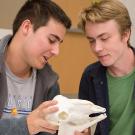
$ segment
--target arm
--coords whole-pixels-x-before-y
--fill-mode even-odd
[[[93,72],[95,72],[95,71],[90,69],[90,67],[87,67],[84,71],[82,75],[80,83],[79,88],[78,98],[81,99],[87,100],[92,102],[96,104],[97,104],[96,96],[95,93],[96,95],[95,90],[95,85],[94,81]]]
[[[84,72],[81,78],[80,85],[79,84],[79,89],[78,98],[80,99],[89,100],[89,82],[87,77],[87,73]]]
[[[57,111],[58,111],[58,107],[54,106],[57,104],[57,101],[51,100],[50,101],[46,101],[44,102],[37,108],[33,111],[27,116],[27,122],[28,128],[30,135],[39,134],[37,133],[43,132],[47,132],[52,134],[56,133],[57,129],[58,131],[58,126],[50,123],[46,120],[46,116],[51,113],[53,113]]]
[[[60,94],[60,90],[58,82],[57,82],[49,89],[47,98],[49,99],[47,100],[52,100],[56,95]],[[45,132],[41,132],[36,135],[52,135],[51,133]],[[57,133],[53,134],[53,135],[57,135]]]
[[[0,134],[2,135],[6,135],[4,134],[9,135],[29,135],[29,132],[27,126],[26,117],[24,117],[17,119],[18,118],[6,119],[0,119]]]
[[[94,88],[92,87],[94,87],[93,83],[93,79],[90,75],[90,71],[89,68],[86,68],[83,73],[81,79],[80,83],[79,88],[78,98],[81,99],[88,100],[93,102],[95,100],[91,100],[96,98],[93,98],[94,96],[93,92]],[[75,135],[91,135],[91,128],[90,128],[88,129],[87,129],[83,132],[82,133],[78,132],[75,132]]]
[[[56,133],[57,129],[58,131],[58,126],[52,124],[46,121],[45,116],[51,113],[58,111],[58,108],[56,107],[50,107],[55,105],[58,103],[55,101],[47,101],[45,102],[44,102],[37,108],[30,113],[27,117],[15,118],[4,119],[0,119],[0,134],[3,135],[32,135],[36,134],[40,132],[48,132],[52,134]]]
[[[47,94],[46,92],[44,96],[43,94],[45,103],[46,101],[47,99],[47,102],[51,100],[57,95],[60,93],[59,87],[59,83],[58,85],[57,81],[47,90]],[[48,133],[50,132],[43,130],[45,131],[40,130],[40,132],[37,132],[36,135],[52,135],[52,133]],[[37,126],[35,128],[38,127],[38,123],[37,122],[35,126]],[[34,120],[34,117],[32,117],[30,118]],[[33,128],[34,130],[34,125],[33,124]],[[57,128],[58,130],[58,127],[54,128],[56,129]],[[36,116],[36,111],[35,114]],[[45,117],[44,115],[44,117],[43,120]],[[56,133],[56,130],[55,131]]]

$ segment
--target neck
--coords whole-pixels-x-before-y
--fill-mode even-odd
[[[9,62],[7,59],[6,62],[7,63],[5,63],[14,75],[15,75],[23,79],[29,78],[30,77],[32,72],[32,68],[25,68],[18,66],[17,67],[18,63],[17,65],[12,63],[13,62]],[[19,67],[20,67],[20,68],[19,69]]]
[[[123,57],[123,59],[119,60],[119,63],[118,61],[116,65],[116,63],[113,65],[107,68],[108,72],[113,76],[115,76],[120,77],[128,74],[133,71],[133,70],[135,67],[135,57],[133,52],[131,48],[129,48],[125,53]]]
[[[19,52],[19,45],[16,45],[14,41],[11,41],[10,45],[8,46],[5,52],[5,63],[9,68],[12,72],[12,73],[21,78],[27,78],[31,75],[32,71],[32,68],[30,66],[26,65],[26,64],[23,60]]]

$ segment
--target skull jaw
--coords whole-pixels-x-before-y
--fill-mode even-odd
[[[107,117],[106,114],[100,114],[99,116],[91,117],[90,117],[88,121],[83,124],[77,125],[73,124],[68,122],[68,123],[65,122],[61,122],[59,126],[59,128],[58,135],[74,135],[75,130],[76,131],[80,131],[81,132],[86,129],[93,126],[94,125],[101,121]]]

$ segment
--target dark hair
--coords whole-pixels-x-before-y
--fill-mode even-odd
[[[69,17],[66,14],[57,4],[50,0],[27,0],[23,6],[22,6],[17,15],[13,23],[13,36],[14,36],[16,32],[17,32],[23,21],[27,19],[30,20],[33,25],[34,32],[35,31],[39,28],[39,27],[44,26],[48,23],[49,19],[52,18],[56,20],[65,26],[67,29],[71,27],[71,21]]]

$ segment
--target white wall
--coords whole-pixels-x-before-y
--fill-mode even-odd
[[[121,0],[126,6],[128,9],[132,22],[132,28],[131,41],[131,45],[135,47],[135,7],[134,9],[135,1],[133,0]],[[0,38],[1,38],[8,33],[12,33],[11,30],[5,29],[0,28]]]
[[[131,41],[131,45],[135,47],[135,7],[134,9],[135,1],[133,0],[121,0],[126,6],[128,9],[132,22],[132,28]]]
[[[4,36],[8,34],[12,34],[12,31],[10,29],[6,29],[0,28],[0,39],[4,37]]]

